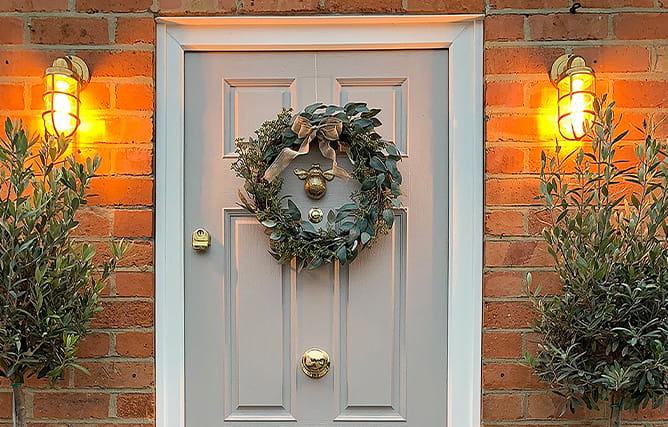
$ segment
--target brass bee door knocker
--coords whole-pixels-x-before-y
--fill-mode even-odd
[[[319,200],[325,195],[327,188],[327,181],[331,181],[335,176],[332,170],[324,171],[321,168],[319,164],[312,164],[311,168],[307,171],[298,168],[294,169],[294,173],[300,180],[304,180],[304,190],[308,197],[315,200]]]

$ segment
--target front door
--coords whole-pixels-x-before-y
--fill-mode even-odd
[[[312,426],[317,425],[384,426],[437,427],[446,424],[447,356],[447,342],[448,154],[448,59],[447,50],[398,50],[390,51],[262,52],[186,52],[185,62],[185,236],[189,243],[193,229],[204,228],[212,235],[208,251],[193,251],[188,242],[185,255],[185,405],[186,427],[251,426]],[[395,211],[394,228],[348,266],[326,265],[312,271],[297,272],[294,265],[280,265],[267,253],[268,243],[261,224],[237,206],[237,190],[244,184],[231,170],[235,138],[251,136],[263,121],[273,119],[282,108],[301,109],[314,102],[342,105],[349,101],[367,102],[370,107],[381,108],[382,137],[394,140],[404,155],[399,167],[403,175],[403,209]],[[304,212],[316,205],[326,211],[344,204],[357,184],[336,179],[328,184],[327,195],[316,203],[305,197],[303,183],[291,171],[296,167],[307,169],[312,162],[327,166],[327,160],[314,151],[297,159],[283,173],[284,189]],[[324,350],[331,359],[331,370],[319,380],[306,376],[300,368],[302,353],[313,346]],[[349,167],[343,155],[339,164]]]

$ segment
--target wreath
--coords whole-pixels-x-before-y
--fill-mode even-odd
[[[374,129],[382,124],[376,116],[382,110],[368,108],[366,103],[348,103],[343,107],[318,103],[306,107],[300,114],[293,115],[291,110],[284,110],[273,120],[264,122],[249,140],[238,139],[235,144],[238,158],[231,166],[237,175],[245,180],[244,189],[248,197],[239,189],[240,205],[256,217],[264,227],[270,242],[269,253],[281,264],[296,258],[298,268],[314,269],[324,264],[336,261],[345,264],[352,262],[364,248],[370,247],[378,235],[385,234],[392,228],[394,220],[393,208],[400,208],[400,201],[402,176],[397,167],[401,156],[394,143],[383,139]],[[290,197],[281,195],[283,180],[279,175],[295,157],[308,153],[312,144],[317,144],[323,155],[332,161],[332,170],[325,172],[330,180],[335,176],[345,179],[352,177],[360,183],[360,188],[350,194],[350,202],[327,214],[327,224],[317,230],[308,219],[303,219],[300,210]],[[350,173],[336,163],[336,151],[345,152],[354,169]]]

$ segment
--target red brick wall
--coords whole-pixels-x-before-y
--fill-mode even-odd
[[[84,155],[99,154],[104,160],[94,190],[100,194],[82,216],[81,236],[96,242],[109,236],[126,237],[135,242],[133,253],[116,275],[105,299],[105,309],[94,324],[95,332],[81,348],[82,363],[93,373],[92,377],[73,372],[53,390],[41,382],[29,382],[28,413],[36,426],[90,426],[97,419],[100,426],[151,426],[154,420],[152,207],[153,199],[154,15],[262,13],[485,13],[486,151],[486,176],[483,365],[483,424],[513,426],[589,425],[602,414],[589,413],[558,420],[559,405],[520,363],[522,351],[533,348],[527,326],[531,318],[522,294],[523,278],[529,270],[548,293],[559,289],[539,235],[534,198],[540,150],[553,147],[555,93],[545,73],[556,56],[568,52],[583,54],[599,75],[599,91],[611,93],[630,120],[637,123],[646,113],[657,112],[659,118],[668,112],[668,0],[585,0],[575,16],[568,13],[569,0],[263,0],[0,0],[0,116],[22,117],[35,130],[40,130],[42,72],[58,54],[77,53],[89,63],[94,79],[83,94],[84,122],[74,148]],[[628,416],[633,427],[668,427],[668,412],[651,411]],[[8,425],[11,408],[8,384],[0,381],[0,425]]]

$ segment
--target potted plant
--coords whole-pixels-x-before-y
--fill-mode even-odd
[[[129,249],[125,242],[110,242],[110,259],[98,265],[94,259],[95,251],[94,246],[74,240],[72,233],[78,224],[74,216],[80,207],[86,204],[89,184],[100,163],[99,158],[87,159],[84,165],[68,154],[68,139],[48,137],[44,140],[28,136],[21,122],[5,121],[5,137],[0,138],[0,375],[8,379],[12,385],[14,401],[14,426],[26,427],[23,385],[25,379],[32,376],[48,378],[52,383],[61,378],[65,369],[71,367],[83,370],[74,360],[80,340],[89,333],[89,324],[94,314],[100,310],[99,295],[114,269],[118,259]]]
[[[530,292],[537,315],[534,330],[541,336],[536,355],[525,355],[537,376],[549,384],[552,390],[566,399],[564,410],[584,406],[596,410],[603,401],[608,405],[608,426],[620,426],[622,410],[663,406],[668,392],[668,244],[668,165],[664,146],[653,135],[653,126],[643,123],[644,141],[635,146],[623,146],[628,131],[618,133],[613,106],[604,97],[594,105],[598,119],[590,126],[591,144],[562,155],[559,145],[554,156],[543,154],[540,178],[540,195],[546,211],[548,224],[542,233],[563,285],[563,293],[555,296],[539,296],[538,289]],[[621,151],[632,149],[632,160],[621,159]],[[527,283],[532,288],[530,274]]]

